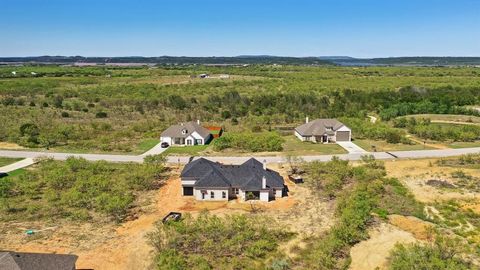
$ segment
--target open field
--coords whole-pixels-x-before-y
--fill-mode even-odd
[[[0,67],[0,120],[4,126],[0,133],[0,148],[18,147],[69,152],[124,153],[139,153],[153,144],[153,138],[159,138],[161,132],[171,124],[199,119],[205,125],[224,126],[229,132],[260,131],[274,130],[278,127],[300,125],[308,115],[311,119],[323,117],[352,117],[365,120],[367,114],[379,115],[379,122],[387,121],[410,111],[426,110],[426,113],[449,113],[454,110],[461,114],[475,114],[466,108],[477,104],[480,81],[476,68],[367,67],[329,67],[276,66],[220,67],[193,66],[171,67],[76,67],[42,66],[8,67]],[[365,133],[365,139],[386,140],[386,129],[371,127],[377,131]],[[189,77],[208,72],[213,78],[203,79]],[[338,153],[337,149],[325,147],[316,152]],[[300,145],[291,145],[300,153],[311,151]],[[219,74],[228,74],[229,78],[219,78]],[[11,71],[16,71],[18,75],[12,76]],[[287,152],[294,151],[286,145]]]
[[[374,140],[370,140],[358,139],[360,140],[356,140],[353,142],[362,148],[367,151],[373,151],[375,148],[377,152],[390,151],[400,151],[421,150],[425,150],[436,149],[427,145],[423,145],[418,143],[412,144],[401,144],[403,143],[394,144],[388,143],[384,141]]]

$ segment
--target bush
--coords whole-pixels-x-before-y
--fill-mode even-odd
[[[156,230],[147,236],[158,254],[156,260],[158,269],[166,269],[161,263],[173,267],[179,266],[183,269],[197,269],[198,265],[202,265],[201,269],[209,269],[212,265],[216,269],[224,269],[233,265],[253,265],[257,262],[261,262],[276,251],[280,242],[287,241],[293,234],[277,228],[274,221],[259,216],[233,215],[222,217],[211,215],[207,212],[202,212],[196,219],[187,214],[180,222],[157,223]],[[173,266],[166,259],[172,260]]]
[[[96,114],[96,118],[107,118],[107,116],[108,116],[106,112],[97,112]]]
[[[405,245],[397,244],[391,253],[389,269],[393,270],[414,269],[423,269],[448,270],[453,269],[457,270],[468,269],[473,269],[475,268],[472,263],[466,260],[464,255],[471,253],[458,238],[437,234],[434,240],[426,243]]]
[[[68,112],[62,112],[61,115],[63,118],[69,118],[70,116]]]
[[[123,220],[136,197],[135,192],[152,188],[160,181],[161,173],[165,171],[164,167],[160,164],[153,166],[146,164],[110,164],[103,161],[89,162],[81,158],[70,157],[64,162],[49,160],[41,161],[35,170],[30,170],[21,175],[8,177],[8,181],[0,181],[0,198],[6,198],[6,204],[15,205],[17,210],[13,213],[4,212],[0,211],[0,220],[12,218],[17,220],[63,217],[69,217],[73,219],[87,220],[91,211],[111,218],[117,221]],[[32,213],[21,209],[33,204],[37,205],[38,209]]]

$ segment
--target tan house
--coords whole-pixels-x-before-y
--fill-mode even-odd
[[[309,122],[308,117],[306,119],[306,123],[296,128],[295,127],[294,135],[302,141],[308,141],[318,143],[324,143],[346,141],[351,141],[351,129],[346,126],[342,123],[335,119],[317,119]]]

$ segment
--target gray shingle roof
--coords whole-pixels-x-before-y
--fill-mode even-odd
[[[235,187],[252,191],[256,191],[261,189],[262,182],[262,178],[265,177],[268,188],[275,188],[279,189],[284,187],[284,181],[278,172],[269,169],[265,170],[262,163],[253,158],[250,159],[241,165],[226,165],[210,161],[204,158],[200,158],[187,164],[181,174],[182,178],[196,179],[195,187],[200,188],[222,188]]]
[[[330,134],[331,131],[327,131],[327,128],[332,128],[334,132],[335,131],[345,125],[336,119],[317,119],[307,123],[306,123],[294,129],[301,135],[304,136],[320,136],[326,134]]]
[[[199,125],[195,122],[191,121],[193,122],[188,122],[184,124],[174,125],[170,126],[169,128],[162,132],[161,136],[164,137],[168,137],[185,138],[189,136],[195,131],[203,138],[205,139],[210,138],[211,134],[209,130]],[[186,130],[186,134],[182,134],[182,130]]]
[[[5,270],[71,270],[75,269],[75,263],[78,257],[76,255],[56,254],[29,253],[6,251],[4,252],[0,251],[0,269]]]

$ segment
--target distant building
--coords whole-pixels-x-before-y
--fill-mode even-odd
[[[183,196],[194,196],[197,200],[220,201],[226,201],[230,199],[240,198],[241,200],[256,199],[267,202],[273,199],[283,197],[285,193],[285,186],[283,177],[278,172],[268,169],[266,165],[253,158],[240,165],[226,165],[219,163],[210,161],[204,158],[200,158],[187,164],[181,174]]]
[[[188,145],[186,146],[195,145],[204,145],[209,143],[213,138],[213,136],[208,129],[205,128],[200,125],[200,121],[195,122],[189,122],[171,126],[161,134],[161,143],[165,142],[171,145]]]
[[[335,119],[317,119],[309,122],[308,117],[306,119],[306,123],[296,128],[295,129],[295,136],[303,141],[309,141],[319,143],[324,143],[342,141],[351,141],[351,129],[346,126],[342,123]]]
[[[75,270],[76,268],[75,264],[78,257],[76,255],[58,254],[29,253],[7,251],[0,251],[0,269],[3,270]]]

